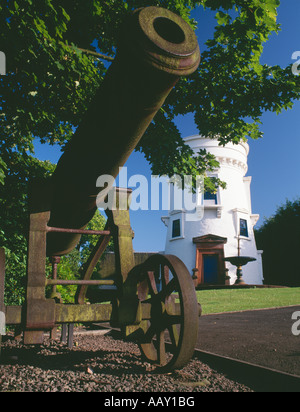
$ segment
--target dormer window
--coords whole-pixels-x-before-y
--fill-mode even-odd
[[[181,236],[181,223],[180,219],[177,219],[173,221],[172,228],[172,238],[176,238]]]
[[[208,191],[204,192],[203,197],[203,202],[204,210],[207,211],[215,211],[216,213],[216,217],[221,219],[223,206],[222,207],[221,202],[220,189],[218,188],[215,193],[212,193]],[[212,176],[214,177],[210,177],[210,179],[215,179],[218,177],[216,176]]]
[[[240,219],[240,236],[247,237],[249,237],[248,229],[248,225],[247,220],[243,219]]]
[[[204,195],[204,199],[205,203],[213,204],[217,204],[217,193],[215,193],[205,192]]]

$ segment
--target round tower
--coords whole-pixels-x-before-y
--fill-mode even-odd
[[[236,280],[236,267],[224,261],[224,258],[240,255],[257,259],[243,267],[243,278],[247,284],[263,284],[262,261],[262,252],[257,250],[253,229],[260,216],[252,213],[250,188],[251,182],[251,177],[245,176],[248,170],[247,159],[249,152],[249,145],[245,143],[234,144],[230,143],[224,147],[219,145],[217,140],[210,139],[199,136],[191,136],[184,140],[196,153],[201,149],[205,149],[214,155],[220,164],[219,168],[207,175],[211,177],[218,177],[227,184],[226,189],[219,188],[215,194],[205,193],[203,199],[203,206],[204,210],[203,217],[197,220],[190,220],[185,209],[178,210],[174,209],[170,211],[168,216],[162,218],[163,223],[168,227],[165,253],[177,255],[185,263],[191,274],[193,274],[197,285],[206,284],[234,284]],[[237,250],[240,245],[240,252]]]

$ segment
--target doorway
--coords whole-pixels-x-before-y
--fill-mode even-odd
[[[203,265],[204,283],[207,284],[218,284],[219,278],[219,255],[217,254],[210,254],[208,255],[203,255]]]
[[[193,238],[193,242],[196,246],[196,257],[195,274],[196,272],[195,286],[208,285],[225,284],[225,272],[224,249],[224,245],[227,241],[227,239],[216,235],[209,234],[197,238]]]

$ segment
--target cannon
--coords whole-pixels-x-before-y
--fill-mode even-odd
[[[107,224],[103,231],[93,231],[85,229],[97,209],[97,199],[107,196],[107,189],[96,185],[97,177],[107,174],[115,178],[142,137],[149,125],[180,77],[189,75],[197,69],[200,62],[200,51],[195,34],[188,24],[178,15],[159,7],[147,7],[136,10],[128,16],[121,29],[116,57],[109,69],[101,86],[97,91],[81,123],[62,155],[50,180],[31,182],[29,193],[29,221],[26,302],[24,306],[3,306],[4,256],[0,252],[0,296],[7,325],[15,325],[24,333],[24,344],[42,344],[45,331],[53,331],[60,325],[79,323],[107,322],[120,329],[124,338],[137,341],[143,357],[156,365],[159,370],[171,370],[183,367],[193,355],[198,333],[198,320],[200,311],[192,278],[184,264],[176,256],[153,254],[141,264],[135,265],[132,241],[133,235],[129,217],[130,190],[119,188],[113,189],[117,207],[113,210],[107,210]],[[57,278],[57,267],[61,256],[68,254],[75,248],[83,234],[99,237],[97,244],[83,268],[81,280],[62,280]],[[102,278],[98,280],[91,279],[95,267],[113,236],[115,249],[115,275],[113,279]],[[93,285],[115,288],[116,292],[109,303],[86,303],[87,288]],[[74,304],[64,304],[56,292],[56,285],[78,285]],[[46,278],[45,269],[47,256],[53,263],[52,278]],[[52,294],[46,298],[46,287],[52,287]],[[119,207],[125,198],[126,207]]]

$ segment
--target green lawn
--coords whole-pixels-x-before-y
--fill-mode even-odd
[[[300,288],[273,288],[271,289],[248,289],[208,290],[197,291],[198,302],[202,305],[203,314],[230,312],[255,309],[270,308],[298,305],[300,306]]]

